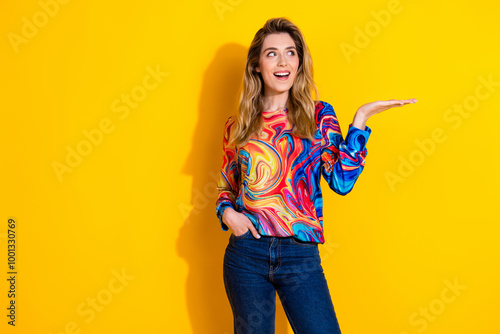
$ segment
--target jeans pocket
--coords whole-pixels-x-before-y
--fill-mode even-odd
[[[241,239],[245,238],[249,235],[251,235],[251,232],[249,228],[246,232],[241,235],[238,236],[234,235],[234,234],[233,232],[233,237],[236,239]]]

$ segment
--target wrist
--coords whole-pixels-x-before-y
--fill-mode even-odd
[[[355,115],[353,119],[352,126],[362,130],[365,130],[366,124],[368,117],[363,111],[358,110]]]
[[[229,206],[225,208],[222,215],[222,219],[225,224],[228,225],[228,216],[230,216],[236,211],[231,207]]]

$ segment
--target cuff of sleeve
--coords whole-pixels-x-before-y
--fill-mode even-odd
[[[221,224],[221,227],[223,231],[227,231],[229,229],[227,225],[224,223],[222,218],[224,210],[229,207],[233,207],[234,208],[231,203],[223,203],[219,205],[217,209],[217,216]]]
[[[348,147],[352,148],[356,151],[362,151],[366,149],[366,144],[368,140],[371,133],[371,128],[365,125],[365,131],[353,126],[352,123],[349,126],[348,132],[346,136],[345,142]]]

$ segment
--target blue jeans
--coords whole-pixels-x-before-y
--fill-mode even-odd
[[[341,334],[326,280],[323,271],[317,243],[302,242],[292,237],[282,237],[262,236],[257,240],[249,230],[239,237],[231,233],[228,244],[225,251],[223,265],[223,276],[226,293],[232,308],[235,334],[266,334],[275,332],[276,292],[279,297],[294,333],[307,334]]]

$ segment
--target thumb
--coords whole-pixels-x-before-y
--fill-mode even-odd
[[[252,234],[255,238],[260,239],[261,236],[256,229],[252,223],[249,227],[248,225],[248,227]]]

